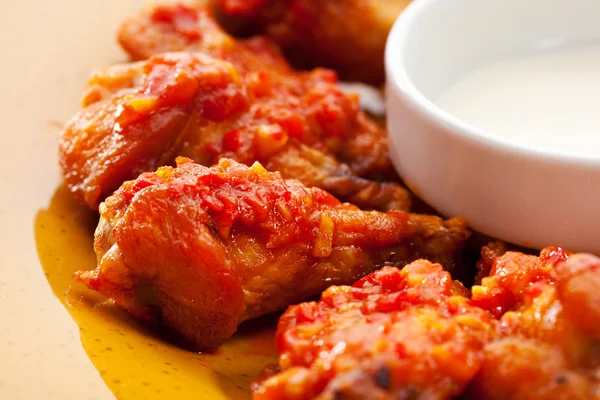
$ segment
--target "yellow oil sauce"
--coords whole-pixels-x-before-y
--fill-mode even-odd
[[[97,265],[92,247],[94,229],[99,216],[77,204],[65,187],[61,186],[55,192],[48,208],[38,211],[35,220],[35,235],[37,250],[44,272],[52,289],[78,325],[83,348],[110,390],[120,399],[186,398],[213,399],[243,399],[249,397],[249,387],[252,381],[266,365],[275,362],[274,333],[277,316],[263,318],[241,327],[237,334],[216,352],[199,354],[185,350],[169,342],[166,334],[156,327],[140,321],[119,310],[104,298],[74,281],[73,272],[82,269],[92,269]]]

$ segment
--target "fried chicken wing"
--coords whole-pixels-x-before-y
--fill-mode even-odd
[[[411,0],[339,0],[333,1],[311,0],[257,0],[251,1],[229,0],[211,0],[216,9],[220,20],[233,32],[238,34],[259,33],[264,34],[276,41],[285,51],[295,65],[304,68],[318,66],[330,67],[338,71],[344,80],[356,80],[378,85],[384,81],[384,73],[383,58],[386,39],[394,21]]]
[[[243,73],[258,71],[267,73],[274,78],[280,78],[293,77],[295,73],[282,56],[278,46],[268,39],[259,36],[248,39],[235,39],[224,31],[215,20],[211,11],[202,6],[192,7],[181,5],[160,5],[147,9],[134,16],[125,19],[118,29],[117,36],[119,43],[130,56],[132,60],[144,60],[158,54],[167,52],[186,51],[197,51],[211,55],[217,59],[229,61],[239,70]]]
[[[176,155],[185,156],[205,165],[213,165],[220,157],[228,157],[247,164],[259,161],[269,170],[278,170],[287,178],[299,178],[307,185],[321,187],[343,200],[352,202],[362,208],[384,210],[409,208],[410,194],[396,182],[382,183],[368,179],[373,176],[388,174],[392,169],[387,153],[386,134],[360,110],[357,96],[342,93],[334,72],[321,69],[302,73],[293,71],[268,41],[258,38],[238,42],[222,32],[205,9],[171,6],[154,8],[124,23],[120,33],[121,42],[134,58],[152,57],[147,60],[98,70],[91,76],[83,101],[84,108],[64,127],[60,143],[60,158],[67,184],[79,200],[94,208],[124,181],[165,164],[172,164]],[[189,50],[185,52],[153,54],[167,50]]]
[[[119,30],[118,35],[119,42],[134,60],[143,60],[160,53],[174,51],[199,51],[209,54],[218,59],[229,61],[243,74],[260,71],[268,74],[269,78],[279,85],[286,86],[291,92],[304,94],[304,90],[313,87],[311,83],[319,83],[322,90],[335,89],[327,93],[328,97],[351,97],[348,101],[356,102],[355,95],[342,95],[337,84],[337,75],[331,71],[318,69],[313,72],[324,79],[313,81],[306,79],[307,73],[294,71],[280,53],[279,47],[268,39],[258,36],[243,40],[237,40],[225,33],[216,23],[211,12],[204,7],[168,6],[160,6],[146,10],[124,21]],[[369,120],[364,113],[359,110],[355,115],[347,115],[347,122],[356,126],[345,138],[343,145],[336,148],[336,154],[344,162],[351,166],[353,172],[360,176],[385,173],[392,169],[387,153],[388,149],[385,132]],[[337,107],[330,104],[331,112]]]
[[[249,167],[224,158],[215,167],[207,168],[180,157],[178,168],[162,167],[155,173],[144,173],[136,180],[127,182],[100,206],[101,220],[95,235],[95,249],[99,264],[95,270],[79,272],[77,278],[89,287],[102,293],[133,314],[161,322],[180,334],[188,346],[197,350],[213,349],[229,337],[242,321],[284,308],[289,305],[319,294],[330,285],[350,283],[386,264],[404,265],[418,257],[430,257],[434,260],[449,260],[458,255],[468,236],[464,221],[456,219],[445,222],[435,216],[415,216],[395,209],[387,213],[363,211],[347,203],[341,203],[328,193],[317,188],[309,188],[294,180],[283,180],[279,173],[269,173],[258,163]],[[436,244],[454,242],[453,248]],[[438,226],[436,234],[430,230]]]
[[[321,300],[290,307],[280,319],[276,337],[281,371],[270,377],[261,377],[252,387],[253,399],[448,399],[460,395],[483,363],[483,346],[495,336],[495,321],[491,314],[469,304],[467,289],[457,282],[440,266],[420,259],[401,269],[386,267],[360,280],[352,286],[331,287],[323,293]]]
[[[385,268],[362,279],[352,286],[331,287],[324,292],[320,301],[291,306],[280,319],[276,342],[280,356],[277,368],[269,368],[252,386],[254,399],[405,399],[566,399],[599,399],[600,390],[600,258],[585,254],[569,254],[558,248],[545,248],[539,257],[508,251],[502,244],[493,244],[484,249],[480,266],[487,276],[469,292],[440,267],[426,261],[416,261],[402,269]]]
[[[558,248],[545,248],[538,257],[513,252],[499,253],[491,265],[491,275],[483,279],[481,285],[473,287],[472,303],[498,316],[500,320],[498,338],[485,347],[485,362],[468,390],[472,398],[525,400],[542,398],[563,399],[597,399],[600,395],[600,274],[600,258],[585,254],[570,255]]]

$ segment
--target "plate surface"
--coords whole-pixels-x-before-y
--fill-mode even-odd
[[[91,269],[96,265],[92,247],[92,234],[98,217],[73,201],[61,181],[57,160],[57,137],[61,126],[78,108],[83,86],[92,68],[126,60],[114,38],[117,26],[122,19],[148,4],[145,0],[55,0],[51,2],[4,2],[0,5],[1,25],[0,45],[4,52],[0,80],[0,115],[3,127],[0,149],[0,372],[0,398],[20,399],[43,398],[109,399],[115,396],[121,399],[184,398],[247,398],[249,384],[264,366],[275,361],[273,338],[274,316],[244,327],[216,354],[195,354],[169,344],[163,333],[142,324],[104,303],[104,299],[73,282],[72,273],[79,269]]]

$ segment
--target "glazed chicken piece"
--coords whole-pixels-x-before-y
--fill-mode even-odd
[[[155,173],[144,173],[137,180],[126,182],[100,206],[101,219],[95,235],[95,250],[99,263],[95,270],[78,272],[78,280],[114,300],[117,305],[135,315],[161,322],[182,336],[184,344],[195,350],[213,350],[231,336],[241,322],[277,310],[319,294],[330,285],[350,283],[384,265],[403,265],[422,255],[450,266],[460,254],[468,235],[464,221],[457,219],[445,221],[433,216],[419,216],[396,210],[385,213],[361,210],[347,203],[341,203],[322,189],[306,187],[296,180],[283,180],[279,173],[269,173],[257,162],[251,168],[226,158],[210,169],[179,157],[177,167],[162,167]]]
[[[118,42],[134,61],[144,60],[160,53],[182,51],[198,51],[212,56],[217,59],[231,62],[241,73],[256,72],[264,72],[281,80],[294,79],[296,73],[282,56],[279,47],[269,39],[259,36],[243,39],[236,39],[225,32],[215,20],[212,12],[204,6],[193,7],[182,5],[159,5],[142,10],[136,15],[125,19],[118,29],[117,36]]]
[[[543,398],[554,399],[599,399],[600,393],[600,259],[587,254],[569,255],[559,248],[545,248],[539,257],[509,251],[502,255],[496,246],[496,258],[492,259],[489,252],[484,268],[490,270],[490,276],[483,279],[481,285],[473,287],[472,304],[487,310],[501,319],[497,339],[485,347],[485,361],[469,389],[471,398],[530,400]]]
[[[493,244],[484,249],[480,267],[489,272],[479,285],[473,286],[472,295],[438,266],[426,261],[416,261],[400,270],[387,267],[360,280],[352,286],[331,287],[324,292],[320,301],[291,306],[280,319],[277,333],[278,367],[266,369],[252,386],[254,399],[424,399],[577,399],[596,400],[600,394],[600,259],[587,254],[569,255],[559,248],[545,248],[539,257],[508,251],[502,244]]]
[[[152,57],[146,61],[109,67],[95,72],[90,79],[83,103],[84,108],[65,126],[60,139],[60,160],[67,184],[79,200],[94,209],[123,182],[165,164],[172,164],[176,156],[185,156],[205,165],[212,165],[224,156],[248,164],[259,161],[269,170],[277,170],[286,178],[297,178],[307,185],[321,187],[341,199],[367,209],[408,209],[410,202],[410,194],[397,183],[372,181],[370,177],[389,174],[392,169],[387,153],[387,140],[384,132],[360,110],[357,96],[345,94],[339,89],[335,73],[323,69],[302,73],[293,72],[271,44],[259,38],[243,42],[237,41],[220,31],[206,10],[174,6],[154,8],[125,23],[120,34],[121,41],[135,58]],[[198,52],[174,52],[152,56],[156,52],[184,49]]]
[[[238,35],[259,33],[264,34],[279,44],[295,66],[303,68],[321,66],[332,68],[339,72],[342,79],[362,81],[374,85],[381,85],[385,78],[383,61],[386,39],[395,19],[411,0],[338,0],[334,1],[312,0],[212,0],[213,7],[217,10],[217,16],[229,30]]]
[[[210,54],[215,58],[231,62],[241,74],[251,73],[251,79],[258,70],[268,75],[269,79],[288,89],[293,94],[319,98],[326,94],[329,99],[338,98],[338,102],[331,103],[324,101],[321,107],[323,115],[319,124],[329,120],[332,125],[336,109],[348,110],[337,103],[342,100],[352,104],[356,112],[345,114],[347,132],[342,143],[335,143],[334,154],[344,163],[351,167],[351,171],[358,176],[376,176],[388,174],[393,170],[388,155],[387,133],[372,122],[356,105],[359,99],[353,94],[343,94],[338,85],[337,75],[332,71],[318,68],[311,73],[294,71],[282,56],[278,46],[268,39],[260,36],[255,36],[248,39],[238,40],[225,33],[215,20],[211,12],[204,7],[166,6],[159,6],[144,11],[124,21],[121,25],[118,34],[119,43],[126,50],[133,60],[143,60],[160,53],[175,51],[198,51]],[[318,129],[323,130],[321,140],[331,147],[332,134],[327,132],[331,126],[311,126],[310,136],[318,136]],[[304,91],[313,88],[320,88],[321,94],[312,95]],[[306,76],[315,76],[312,80]],[[291,98],[290,94],[286,93],[287,98]],[[292,108],[290,112],[297,111]]]
[[[496,322],[491,314],[469,304],[468,291],[439,265],[420,259],[401,269],[386,267],[360,280],[352,286],[333,286],[324,292],[319,302],[312,302],[290,307],[280,319],[275,342],[279,352],[279,372],[267,370],[252,386],[253,398],[257,400],[274,399],[449,399],[459,396],[483,363],[483,348],[495,335]]]

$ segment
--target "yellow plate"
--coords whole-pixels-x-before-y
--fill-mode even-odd
[[[199,354],[186,351],[169,344],[162,333],[133,319],[104,303],[104,299],[73,282],[74,270],[94,268],[95,258],[92,249],[92,233],[98,217],[74,202],[61,182],[57,161],[57,136],[61,125],[77,110],[84,83],[93,68],[125,60],[125,56],[115,43],[114,35],[120,20],[146,5],[146,0],[54,0],[37,2],[3,1],[0,7],[1,25],[0,112],[2,127],[0,151],[0,399],[107,399],[198,398],[202,399],[247,398],[250,383],[264,366],[275,361],[273,340],[274,316],[243,327],[241,331],[215,354]]]

